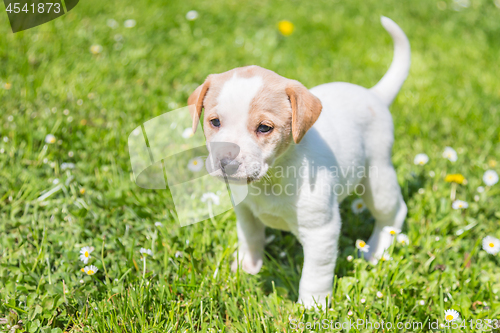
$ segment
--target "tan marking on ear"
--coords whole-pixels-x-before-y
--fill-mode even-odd
[[[322,109],[322,105],[319,99],[315,96],[305,87],[299,82],[292,79],[285,90],[290,100],[292,108],[292,135],[295,143],[299,143],[308,130],[311,128],[318,118]]]
[[[193,133],[195,133],[198,125],[202,110],[203,106],[203,102],[206,94],[210,86],[210,77],[207,77],[204,83],[197,88],[195,90],[188,98],[188,108],[192,118],[193,119],[192,128]]]

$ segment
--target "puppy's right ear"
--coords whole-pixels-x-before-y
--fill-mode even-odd
[[[210,81],[208,77],[203,84],[196,88],[194,92],[189,96],[188,101],[188,105],[189,111],[193,120],[192,129],[193,133],[195,133],[198,125],[202,110],[203,106],[203,102],[210,85]]]

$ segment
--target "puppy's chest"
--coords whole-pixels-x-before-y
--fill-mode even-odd
[[[287,200],[281,200],[279,198],[268,196],[263,196],[253,197],[249,196],[245,201],[250,208],[255,217],[257,217],[262,223],[268,227],[293,232],[294,226],[296,223],[296,215],[292,213],[296,210],[291,209],[290,204]]]

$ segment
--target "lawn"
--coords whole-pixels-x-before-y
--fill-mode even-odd
[[[323,322],[329,326],[357,320],[391,323],[410,323],[412,332],[439,330],[435,321],[444,322],[444,310],[455,309],[466,322],[460,331],[475,332],[490,319],[500,319],[500,257],[482,250],[482,239],[487,236],[500,237],[500,184],[487,186],[482,179],[486,170],[500,171],[500,2],[496,0],[416,1],[249,1],[219,0],[199,2],[179,1],[81,1],[71,12],[51,22],[20,33],[11,33],[6,13],[0,16],[0,313],[0,332],[289,332],[308,323]],[[387,70],[392,58],[392,41],[379,22],[381,14],[390,17],[405,30],[413,47],[411,73],[391,109],[395,125],[394,163],[409,211],[403,231],[409,238],[409,246],[394,244],[390,259],[373,266],[357,256],[354,245],[357,239],[368,240],[374,222],[368,211],[355,215],[351,209],[352,196],[342,204],[343,225],[331,308],[308,311],[296,303],[303,256],[301,246],[291,234],[269,229],[264,266],[258,276],[231,272],[230,266],[237,241],[234,211],[229,211],[210,220],[183,227],[178,223],[170,191],[141,189],[134,183],[127,143],[129,134],[147,120],[186,105],[188,95],[210,74],[254,63],[312,87],[329,81],[345,81],[371,88]],[[99,270],[92,276],[80,270],[86,266],[78,257],[83,246],[94,247],[89,263]],[[279,34],[278,21],[289,20],[295,28],[290,37]],[[452,209],[451,192],[468,204],[468,209]],[[448,145],[458,153],[455,163],[441,156]],[[462,174],[467,181],[458,184],[444,181],[449,174]],[[414,165],[414,157],[422,152],[430,158],[425,165]],[[377,330],[362,326],[352,328],[351,332],[369,332]],[[196,20],[186,20],[187,11],[198,11]],[[315,332],[332,332],[344,329],[314,328]],[[152,255],[140,253],[141,248],[150,249]]]

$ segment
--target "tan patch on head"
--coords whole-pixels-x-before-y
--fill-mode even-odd
[[[269,70],[256,66],[248,66],[233,69],[224,73],[209,75],[204,84],[198,87],[189,98],[190,110],[194,118],[193,131],[196,130],[197,122],[201,113],[202,108],[205,108],[205,123],[215,116],[210,112],[218,105],[218,98],[225,82],[229,80],[235,75],[242,78],[250,78],[256,76],[262,77],[264,84],[251,102],[248,120],[248,129],[263,145],[283,143],[279,146],[287,146],[290,141],[290,133],[297,144],[318,118],[322,108],[321,102],[304,87],[300,82],[285,78]],[[264,124],[274,128],[272,132],[267,134],[257,133],[257,129],[260,124]],[[214,130],[209,126],[205,126],[205,132],[207,139]]]

